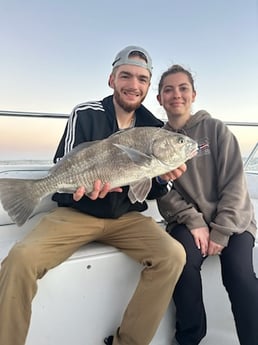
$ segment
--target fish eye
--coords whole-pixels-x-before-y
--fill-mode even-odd
[[[181,144],[183,144],[185,141],[183,137],[179,137],[178,139],[178,143]]]

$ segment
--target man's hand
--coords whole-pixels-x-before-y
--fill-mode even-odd
[[[122,192],[122,188],[119,187],[117,188],[110,189],[110,184],[108,183],[102,184],[101,180],[96,180],[94,183],[94,187],[93,191],[89,194],[88,195],[86,189],[82,186],[77,189],[76,192],[73,193],[73,198],[75,201],[79,201],[84,195],[87,195],[90,199],[95,200],[98,198],[103,198],[110,192]]]
[[[161,179],[165,181],[175,180],[179,178],[187,169],[187,168],[186,164],[182,164],[180,167],[160,176]]]

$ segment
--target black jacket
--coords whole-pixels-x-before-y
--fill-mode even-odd
[[[58,147],[53,161],[56,162],[60,159],[74,147],[83,142],[88,141],[93,141],[103,139],[109,136],[119,130],[115,115],[115,111],[113,103],[113,96],[108,96],[101,101],[89,102],[78,105],[73,110],[68,120],[65,130]],[[103,199],[92,200],[85,196],[79,201],[74,201],[72,194],[60,193],[53,194],[53,200],[58,202],[58,206],[72,207],[90,215],[102,218],[117,218],[126,213],[132,211],[137,211],[141,212],[147,209],[147,202],[132,204],[127,195],[129,187],[123,187],[123,193],[118,193],[114,192],[109,194]],[[142,105],[136,111],[136,121],[135,126],[140,127],[144,126],[163,127],[163,122],[157,118]],[[167,193],[166,185],[160,185],[154,178],[152,188],[148,196],[149,199],[154,199]]]

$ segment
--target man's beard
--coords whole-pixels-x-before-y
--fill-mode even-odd
[[[145,97],[141,98],[137,103],[131,104],[123,101],[121,97],[120,98],[120,93],[116,90],[114,90],[114,97],[118,105],[125,111],[129,113],[132,113],[130,112],[134,111],[139,108]]]

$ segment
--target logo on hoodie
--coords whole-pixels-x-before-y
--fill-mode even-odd
[[[209,138],[205,137],[198,140],[198,153],[199,157],[201,155],[205,155],[210,154]]]

